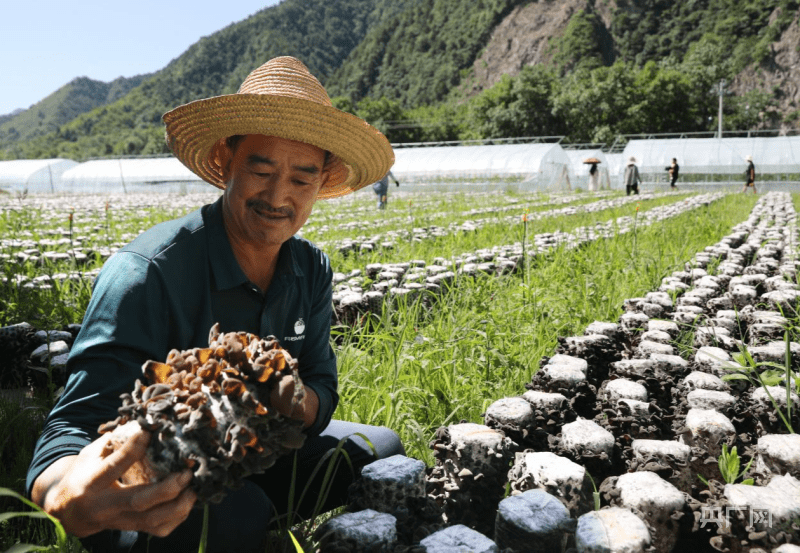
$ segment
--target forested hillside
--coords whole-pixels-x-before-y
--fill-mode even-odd
[[[331,95],[344,96],[356,101],[368,96],[375,98],[385,97],[399,101],[405,108],[441,102],[452,89],[460,84],[464,71],[468,69],[477,55],[485,45],[492,30],[520,0],[428,0],[412,4],[408,9],[379,23],[353,52],[346,63],[325,82]]]
[[[116,102],[151,75],[139,75],[131,78],[120,77],[108,83],[94,80],[84,77],[78,77],[32,107],[0,120],[0,143],[22,141],[55,131],[61,126],[71,121],[79,115],[95,108]]]
[[[285,0],[192,45],[184,54],[112,103],[95,108],[88,103],[56,98],[63,90],[79,83],[80,78],[47,99],[54,108],[39,113],[35,107],[0,124],[0,157],[67,157],[78,160],[91,156],[166,153],[161,115],[175,106],[199,98],[234,92],[249,71],[275,55],[296,55],[323,81],[338,107],[357,113],[383,129],[394,142],[521,136],[564,135],[572,142],[609,142],[623,133],[705,131],[717,128],[717,97],[712,90],[721,79],[727,80],[724,123],[726,129],[792,128],[798,126],[797,44],[800,0],[537,0]]]

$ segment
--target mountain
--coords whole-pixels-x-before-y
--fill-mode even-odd
[[[774,27],[780,18],[791,21],[781,32],[775,41],[771,43],[763,63],[749,66],[736,74],[729,89],[738,97],[748,99],[755,96],[774,98],[776,104],[771,106],[772,112],[783,117],[782,129],[800,128],[800,42],[800,12],[793,13],[777,9],[770,15],[770,26]]]
[[[353,102],[368,96],[376,98],[385,97],[395,100],[408,107],[439,102],[454,88],[461,83],[464,71],[468,69],[488,40],[492,31],[515,6],[524,3],[519,0],[428,0],[417,2],[400,2],[408,5],[407,9],[380,22],[354,50],[345,62],[325,83],[332,96],[348,96]]]
[[[18,110],[0,119],[0,143],[25,140],[53,132],[79,115],[95,108],[116,102],[151,75],[139,75],[131,78],[120,77],[108,83],[83,77],[79,77],[59,89],[27,110]]]
[[[0,124],[1,124],[9,120],[19,114],[24,112],[25,110],[21,108],[18,108],[9,113],[4,115],[0,115]]]
[[[0,137],[0,147],[5,157],[64,157],[79,159],[96,156],[164,153],[168,151],[163,136],[162,114],[178,105],[200,98],[235,92],[248,73],[266,60],[278,55],[292,55],[302,60],[319,79],[324,79],[338,67],[366,33],[368,28],[386,15],[394,12],[398,3],[387,0],[287,0],[260,11],[243,21],[232,24],[192,45],[187,51],[114,103],[98,107],[80,115],[47,135],[24,141]],[[35,106],[25,114],[33,124],[38,114]]]
[[[694,102],[716,103],[716,95],[710,89],[726,78],[726,130],[800,129],[800,24],[800,2],[792,0],[693,0],[687,3],[668,0],[564,0],[560,2],[540,1],[521,3],[493,30],[491,37],[472,65],[469,78],[461,84],[472,96],[500,82],[503,75],[518,75],[526,67],[544,65],[570,71],[581,65],[609,67],[616,62],[624,62],[631,71],[653,61],[663,67],[679,67],[686,74],[696,77],[694,84],[709,91],[704,99],[696,98]],[[711,125],[693,127],[687,124],[681,131],[710,130],[717,128],[715,105],[701,108],[702,119],[714,118]],[[649,127],[634,132],[660,132]]]
[[[190,100],[233,92],[250,71],[271,57],[288,54],[300,58],[327,88],[338,107],[357,113],[379,126],[395,141],[407,141],[563,134],[571,141],[607,141],[624,132],[685,132],[716,129],[716,97],[713,91],[719,80],[726,79],[725,125],[727,129],[799,128],[798,50],[800,0],[430,0],[286,0],[202,39],[161,70],[126,91],[119,87],[116,102],[94,82],[78,79],[26,111],[0,124],[0,157],[68,157],[79,160],[91,156],[165,153],[161,114]]]

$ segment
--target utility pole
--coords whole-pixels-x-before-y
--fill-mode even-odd
[[[724,88],[726,84],[726,79],[721,79],[719,83],[719,87],[718,91],[719,97],[718,129],[718,137],[721,139],[723,136],[723,98]]]

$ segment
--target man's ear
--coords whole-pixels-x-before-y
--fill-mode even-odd
[[[231,176],[231,169],[233,153],[224,138],[218,141],[214,146],[212,152],[211,159],[214,165],[216,165],[223,183],[227,183]]]

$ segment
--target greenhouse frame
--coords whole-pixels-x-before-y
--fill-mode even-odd
[[[769,190],[788,189],[795,190],[800,178],[800,136],[778,136],[770,137],[692,138],[630,140],[623,151],[623,158],[626,165],[629,157],[635,157],[644,186],[668,186],[667,168],[675,156],[680,168],[678,185],[741,187],[744,183],[744,174],[747,167],[746,156],[752,155],[756,171],[756,186]]]
[[[485,184],[493,180],[505,183],[516,182],[524,189],[540,191],[571,191],[574,174],[569,157],[558,143],[533,143],[528,144],[470,145],[394,148],[395,162],[391,172],[401,181],[421,184],[462,183],[466,181],[476,184]]]
[[[62,191],[62,174],[79,164],[71,159],[54,158],[47,159],[0,161],[0,189],[6,192],[23,194],[32,193],[50,193]]]
[[[70,169],[62,175],[62,191],[73,193],[112,193],[173,192],[180,193],[197,191],[202,192],[207,191],[210,186],[193,173],[174,157],[162,157],[158,158],[128,158],[91,160]]]
[[[600,145],[592,144],[562,146],[559,137],[524,138],[525,142],[508,143],[511,139],[492,139],[503,143],[460,143],[394,144],[395,162],[391,172],[402,182],[412,187],[450,188],[479,186],[492,187],[512,185],[526,191],[557,192],[588,189],[588,165],[582,161],[593,156],[600,160],[601,188],[621,189],[628,158],[634,157],[642,178],[642,188],[668,189],[668,168],[674,156],[680,165],[679,188],[698,189],[719,188],[742,189],[747,155],[754,157],[757,192],[774,190],[797,191],[800,186],[800,136],[706,137],[636,136],[628,141],[623,151],[604,152]],[[172,156],[98,159],[79,164],[69,159],[53,159],[0,161],[0,191],[15,193],[141,193],[164,192],[179,193],[208,191],[210,186]]]

